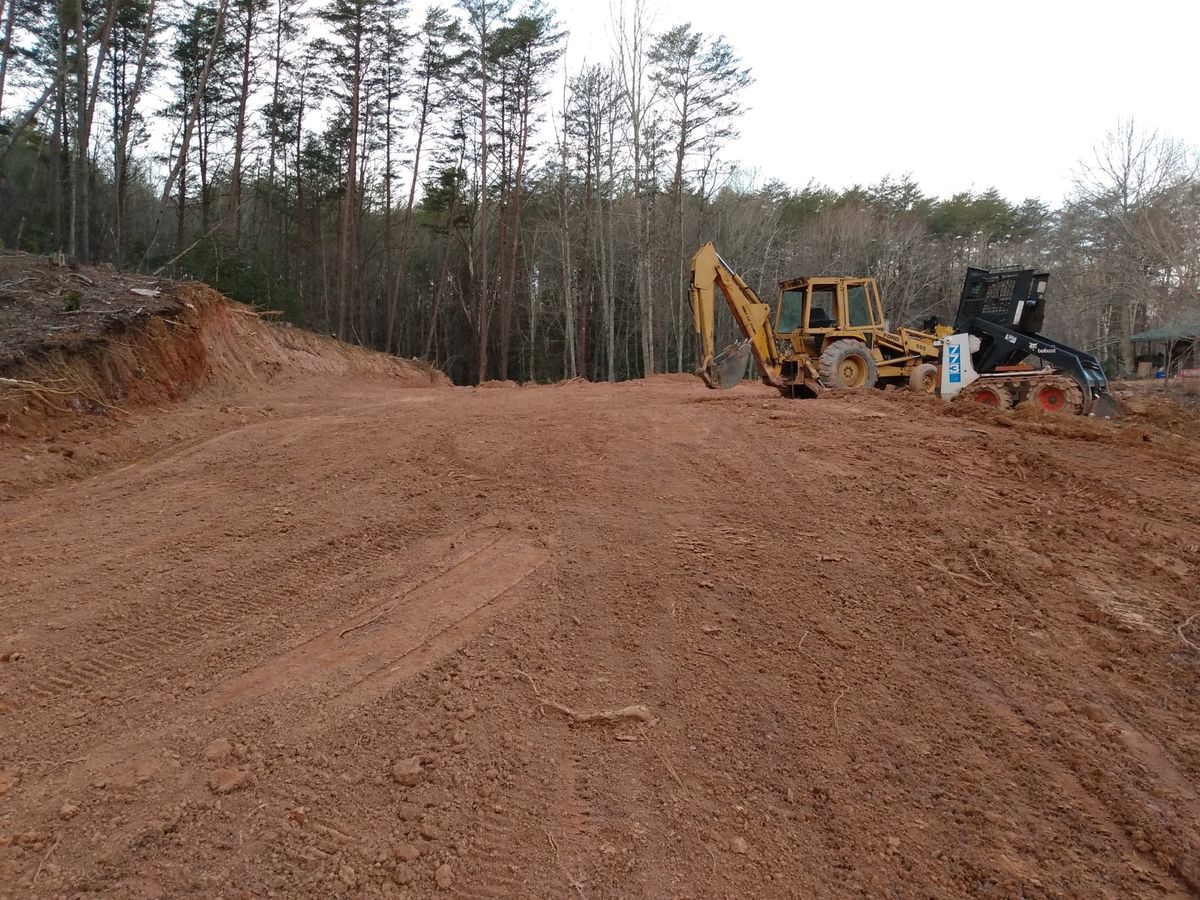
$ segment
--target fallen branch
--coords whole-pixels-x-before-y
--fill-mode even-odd
[[[559,846],[557,842],[547,829],[543,830],[554,853],[555,859],[568,882],[575,890],[581,898],[584,896],[582,883],[573,877],[563,861],[560,853]]]
[[[348,627],[340,632],[338,636],[340,639],[353,632],[369,626],[373,624],[395,609],[399,601],[380,611],[365,621],[355,625]]]
[[[977,571],[986,578],[989,584],[993,585],[997,584],[992,575],[983,567],[973,550],[969,550],[973,563]]]
[[[633,719],[653,726],[657,721],[652,715],[648,707],[644,705],[632,705],[617,709],[599,711],[591,713],[583,713],[551,700],[540,698],[539,702],[542,707],[548,707],[562,713],[578,723],[584,724],[593,723],[609,723],[629,719]]]
[[[675,769],[665,755],[660,751],[655,742],[651,740],[649,732],[643,730],[645,742],[659,758],[680,788],[686,793],[687,789]]]
[[[654,725],[658,722],[652,715],[648,707],[640,704],[626,706],[618,709],[604,710],[592,713],[583,713],[551,700],[543,698],[532,676],[523,670],[517,669],[517,673],[528,681],[542,708],[549,707],[567,716],[577,723],[608,723],[632,719],[648,725]]]
[[[32,888],[44,867],[50,856],[56,848],[61,840],[61,836],[58,836],[41,861],[30,883],[30,887]]]
[[[937,570],[951,577],[963,580],[982,588],[989,588],[994,586],[971,576],[956,572],[951,570],[927,553],[926,556],[932,566]]]
[[[844,688],[835,700],[833,704],[833,720],[839,739],[841,736],[840,726],[838,720],[838,705],[847,692],[848,688]]]
[[[1177,626],[1176,631],[1179,638],[1185,645],[1200,653],[1200,645],[1199,645],[1185,636],[1184,630],[1190,627],[1192,623],[1200,613],[1194,613]]]
[[[530,674],[522,670],[518,669],[517,672],[529,682],[536,697],[540,699],[541,695],[539,690],[534,680]]]

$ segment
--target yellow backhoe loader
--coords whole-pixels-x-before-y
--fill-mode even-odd
[[[811,397],[826,389],[864,389],[880,384],[908,384],[912,389],[1005,409],[1027,405],[1043,412],[1115,417],[1121,414],[1097,357],[1041,335],[1048,273],[1017,266],[993,270],[968,268],[954,326],[936,325],[931,332],[902,328],[893,332],[884,316],[877,282],[871,277],[808,277],[782,282],[775,314],[720,256],[710,241],[693,256],[691,297],[694,326],[702,345],[698,373],[711,388],[730,388],[744,378],[752,354],[762,380],[789,397]],[[719,353],[714,352],[715,292],[721,292],[744,338]]]
[[[892,332],[884,315],[876,279],[868,277],[812,277],[789,280],[780,284],[780,299],[775,313],[719,255],[710,241],[693,256],[691,297],[694,326],[702,344],[698,372],[712,388],[729,388],[745,377],[749,357],[753,355],[761,379],[787,396],[813,397],[822,389],[865,389],[881,384],[905,384],[924,392],[934,392],[938,386],[939,339],[950,334],[950,328],[939,327],[934,334],[905,328]],[[720,290],[744,338],[717,354],[714,353],[715,291]]]

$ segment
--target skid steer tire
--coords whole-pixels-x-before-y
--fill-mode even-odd
[[[1084,413],[1085,407],[1083,391],[1073,379],[1065,377],[1055,377],[1036,382],[1030,389],[1026,403],[1035,410],[1048,415],[1080,415]]]
[[[875,386],[878,376],[877,366],[868,349],[862,342],[849,338],[835,341],[826,348],[819,358],[818,371],[824,384],[832,389],[853,390],[868,389]]]
[[[909,388],[916,393],[929,394],[935,393],[938,387],[938,369],[936,365],[925,363],[914,367],[909,376]]]
[[[998,410],[1011,410],[1014,405],[1014,398],[1008,387],[1001,382],[993,380],[977,381],[964,390],[955,398],[955,402],[971,402]]]

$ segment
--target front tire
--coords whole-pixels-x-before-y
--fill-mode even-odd
[[[867,347],[862,342],[852,339],[841,339],[830,344],[821,355],[818,362],[818,370],[823,382],[830,388],[846,390],[862,390],[874,387],[878,378],[877,366]]]
[[[936,365],[925,363],[914,367],[910,373],[909,380],[910,389],[917,393],[930,394],[935,393],[938,387],[938,369]]]

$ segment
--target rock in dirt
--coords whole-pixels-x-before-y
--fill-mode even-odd
[[[19,780],[19,775],[17,771],[13,770],[0,771],[0,798],[13,789]]]
[[[732,838],[731,845],[731,849],[738,854],[744,855],[749,852],[749,845],[745,838],[739,836]]]
[[[396,762],[392,769],[393,778],[401,785],[411,787],[419,783],[422,771],[422,765],[419,757],[410,757]]]
[[[405,862],[412,862],[421,856],[421,852],[419,848],[409,843],[400,843],[393,847],[393,854],[396,858]]]
[[[357,886],[358,882],[358,877],[353,867],[344,864],[339,871],[339,880],[348,887],[353,888]]]
[[[430,841],[434,841],[439,840],[442,836],[441,829],[432,823],[427,822],[421,825],[420,830],[421,836]]]
[[[411,867],[403,863],[399,863],[394,868],[391,875],[392,880],[397,884],[402,886],[407,885],[413,881],[414,877],[414,872]]]
[[[441,807],[448,806],[452,801],[452,796],[446,789],[434,786],[435,787],[428,787],[419,799],[422,804],[427,807]]]
[[[70,819],[79,813],[79,807],[75,804],[67,801],[64,802],[59,811],[60,818],[65,819]]]
[[[407,803],[398,804],[397,810],[397,814],[400,819],[404,821],[415,821],[421,817],[423,809],[415,804]]]
[[[245,788],[253,781],[250,772],[234,769],[218,769],[211,774],[208,781],[209,789],[218,795],[228,794]]]
[[[233,754],[233,746],[231,742],[224,738],[217,738],[210,742],[205,748],[203,754],[206,760],[217,762],[226,760]]]
[[[443,890],[449,889],[453,880],[453,873],[449,863],[444,863],[439,866],[435,872],[435,881],[438,887]]]
[[[1066,715],[1069,711],[1069,707],[1061,700],[1054,700],[1045,706],[1045,711],[1050,714],[1056,716]]]
[[[1092,721],[1099,724],[1111,724],[1113,720],[1112,716],[1102,707],[1096,704],[1090,703],[1082,706],[1082,711],[1085,716]]]

